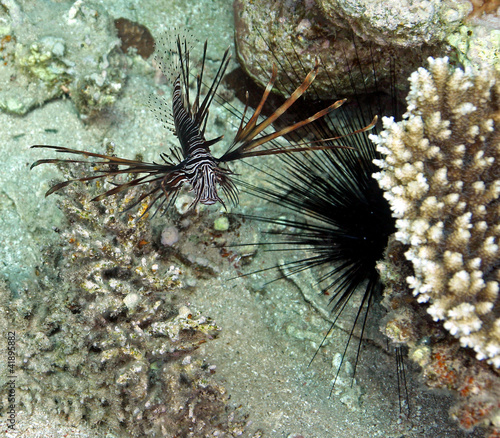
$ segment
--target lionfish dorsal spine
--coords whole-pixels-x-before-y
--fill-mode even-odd
[[[172,108],[175,130],[183,151],[184,159],[201,149],[206,151],[204,138],[200,131],[200,127],[192,117],[185,103],[187,102],[183,95],[180,76],[175,80],[172,101]]]

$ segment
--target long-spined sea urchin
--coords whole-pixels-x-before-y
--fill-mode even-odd
[[[315,154],[281,155],[277,167],[261,169],[267,176],[268,184],[264,187],[246,183],[242,183],[250,193],[275,205],[280,213],[270,216],[245,215],[246,217],[273,225],[266,233],[270,235],[270,242],[263,244],[266,250],[300,254],[296,259],[289,257],[281,266],[281,270],[287,278],[309,269],[315,269],[318,284],[324,293],[330,295],[331,315],[331,326],[321,345],[344,313],[347,305],[354,297],[359,298],[359,306],[355,314],[343,353],[344,358],[357,326],[362,338],[373,301],[381,296],[382,286],[375,263],[382,258],[389,237],[396,229],[388,204],[372,175],[378,169],[372,161],[379,156],[365,132],[355,136],[344,135],[350,132],[357,132],[375,112],[383,112],[379,98],[360,103],[360,98],[367,90],[356,90],[353,85],[352,93],[358,101],[350,108],[342,108],[336,119],[327,117],[305,128],[303,132],[295,132],[316,140],[336,137],[344,148],[321,151]],[[297,82],[300,72],[290,70],[288,79],[292,84]],[[357,343],[356,364],[359,357],[361,343]],[[338,376],[342,359],[332,386],[332,391]],[[280,56],[268,46],[275,59]],[[280,59],[279,63],[287,65],[287,60]],[[391,110],[395,111],[396,106],[393,101]],[[314,84],[309,91],[314,91]]]

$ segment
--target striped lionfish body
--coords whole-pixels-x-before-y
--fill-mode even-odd
[[[274,66],[270,80],[257,107],[251,117],[245,122],[246,106],[237,132],[228,150],[219,158],[213,157],[210,147],[222,139],[223,136],[206,141],[205,134],[209,109],[228,66],[230,57],[228,48],[224,54],[216,75],[202,101],[201,94],[207,46],[205,41],[200,73],[196,78],[196,97],[191,101],[189,89],[189,52],[186,40],[177,37],[175,47],[179,65],[173,80],[172,110],[168,115],[180,144],[179,153],[174,154],[177,163],[165,154],[160,154],[163,162],[159,164],[127,159],[57,146],[35,145],[31,147],[51,149],[61,153],[72,154],[98,159],[93,161],[68,159],[41,159],[32,164],[31,168],[46,163],[85,163],[99,166],[94,168],[93,175],[56,184],[47,191],[46,197],[75,181],[90,181],[122,174],[132,174],[132,180],[125,183],[114,182],[115,187],[92,199],[97,201],[139,185],[148,186],[147,190],[134,201],[132,208],[150,196],[147,211],[159,200],[157,211],[165,204],[170,205],[184,185],[188,185],[195,197],[190,208],[199,203],[209,205],[219,202],[224,205],[217,191],[219,187],[233,203],[237,203],[238,191],[231,179],[231,171],[226,165],[232,161],[254,156],[279,154],[342,147],[332,143],[336,138],[324,139],[314,144],[295,144],[291,147],[283,147],[273,144],[273,140],[292,132],[322,117],[342,105],[346,100],[338,101],[304,120],[270,133],[263,132],[284,113],[306,91],[313,81],[319,69],[318,62],[288,99],[268,117],[259,122],[260,114],[273,86],[277,73]],[[168,76],[163,58],[156,58],[163,73]],[[372,128],[376,122],[376,117],[368,126],[352,133],[361,132]],[[258,148],[266,143],[272,146],[265,148]]]
[[[205,140],[197,119],[190,116],[184,104],[183,99],[180,79],[179,77],[174,81],[173,104],[173,117],[176,131],[185,158],[179,165],[179,170],[172,172],[173,176],[165,185],[164,193],[167,187],[176,190],[185,182],[189,183],[196,196],[192,204],[200,203],[208,205],[220,202],[224,205],[217,193],[217,185],[223,186],[225,192],[236,197],[236,191],[228,176],[229,172],[220,168],[217,161],[212,155],[209,147],[210,143]]]

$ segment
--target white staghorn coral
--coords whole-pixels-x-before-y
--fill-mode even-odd
[[[427,312],[436,320],[444,320],[444,326],[450,333],[459,338],[462,345],[475,349],[478,359],[485,359],[496,367],[500,367],[500,309],[499,302],[500,266],[500,135],[496,125],[500,122],[500,77],[492,69],[485,67],[478,72],[452,68],[447,58],[435,59],[429,58],[429,70],[421,68],[410,77],[411,89],[407,99],[409,108],[402,121],[397,123],[390,117],[383,120],[385,129],[380,135],[371,137],[385,158],[375,162],[382,170],[374,175],[389,201],[397,223],[396,239],[410,246],[405,257],[413,263],[414,276],[406,278],[419,302],[431,302]]]

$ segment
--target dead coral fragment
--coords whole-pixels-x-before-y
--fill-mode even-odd
[[[72,424],[84,422],[96,428],[98,436],[103,436],[110,430],[119,437],[168,437],[241,436],[246,426],[246,418],[229,406],[229,393],[215,381],[215,369],[197,356],[195,351],[200,345],[215,339],[220,329],[213,321],[185,305],[191,292],[181,287],[187,268],[170,255],[156,250],[159,246],[149,220],[137,221],[147,204],[141,205],[138,211],[120,214],[134,199],[136,188],[97,203],[90,201],[95,194],[78,184],[68,186],[69,196],[61,199],[60,206],[69,224],[68,228],[59,231],[60,241],[45,250],[37,282],[14,297],[0,281],[0,328],[6,333],[14,327],[17,335],[16,354],[18,360],[16,390],[19,395],[19,407],[29,413],[42,411],[47,417],[65,419]],[[7,387],[1,376],[7,376],[6,370],[0,377],[0,400],[7,400]],[[66,177],[79,177],[81,168],[76,165]],[[103,189],[114,187],[107,181],[103,181]]]
[[[428,312],[435,320],[442,320],[446,329],[461,341],[462,346],[474,348],[478,359],[485,359],[496,367],[500,367],[500,328],[499,307],[500,253],[498,244],[500,236],[500,140],[496,125],[500,119],[500,76],[487,67],[480,72],[451,68],[447,58],[435,59],[429,58],[429,70],[421,68],[411,76],[411,90],[408,97],[408,110],[402,122],[395,123],[393,119],[384,119],[385,132],[371,138],[386,158],[375,162],[382,170],[374,175],[390,203],[397,222],[396,238],[411,248],[404,254],[413,264],[415,275],[406,278],[419,302],[431,302]]]

